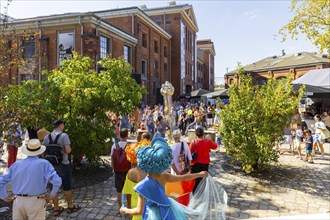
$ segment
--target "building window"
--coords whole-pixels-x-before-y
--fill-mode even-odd
[[[147,61],[143,60],[141,60],[141,74],[144,76],[148,75],[147,74]]]
[[[35,41],[34,37],[29,37],[25,39],[23,39],[23,58],[25,59],[29,59],[33,58],[33,57],[35,53]]]
[[[21,74],[21,82],[31,80],[33,80],[33,75],[31,74]]]
[[[110,52],[110,40],[107,38],[106,37],[100,36],[100,58],[102,59],[108,56],[109,56]]]
[[[167,57],[167,46],[164,46],[164,57]]]
[[[232,85],[234,81],[235,80],[231,79],[229,81],[229,85]]]
[[[157,70],[158,70],[158,61],[156,59],[154,62],[154,69]]]
[[[265,85],[267,83],[267,79],[265,78],[261,78],[257,80],[257,84],[260,85]]]
[[[154,52],[157,53],[158,53],[159,49],[158,42],[156,39],[154,42]]]
[[[142,46],[146,48],[147,48],[147,34],[146,33],[142,33]]]
[[[125,45],[124,46],[124,60],[129,63],[131,63],[131,48],[129,46]]]

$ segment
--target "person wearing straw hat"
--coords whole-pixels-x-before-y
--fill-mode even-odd
[[[40,129],[37,131],[37,136],[40,142],[42,142],[46,136],[50,134],[50,132],[44,128]]]
[[[39,139],[30,139],[27,145],[22,146],[22,153],[28,156],[24,159],[17,161],[0,176],[0,198],[7,202],[13,202],[13,212],[12,219],[46,219],[46,203],[51,200],[55,196],[61,185],[62,181],[51,164],[46,160],[38,158],[45,152],[45,146],[40,144]],[[11,183],[13,196],[8,196],[6,189],[7,183]],[[48,181],[53,185],[51,192],[48,194],[46,189]]]

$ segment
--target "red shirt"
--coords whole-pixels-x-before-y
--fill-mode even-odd
[[[192,160],[192,165],[196,163],[205,164],[209,164],[210,162],[210,154],[211,149],[215,149],[214,150],[218,148],[218,145],[214,142],[208,139],[198,139],[195,141],[196,145],[196,149],[197,155],[198,155],[196,160]],[[194,141],[191,141],[190,144],[190,149],[191,153],[195,152]]]

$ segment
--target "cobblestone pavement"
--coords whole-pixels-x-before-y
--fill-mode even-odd
[[[232,171],[226,172],[225,166],[227,157],[223,151],[211,153],[212,164],[210,167],[210,174],[226,191],[228,195],[228,207],[226,210],[227,219],[240,219],[283,216],[305,214],[324,213],[330,210],[330,160],[329,155],[330,145],[326,144],[326,154],[325,159],[320,159],[316,155],[315,164],[309,164],[296,158],[289,153],[285,153],[280,156],[279,164],[281,168],[274,178],[265,179],[248,176],[241,172],[236,173]],[[117,215],[119,208],[116,200],[116,191],[114,185],[114,178],[112,175],[108,180],[93,186],[73,190],[73,200],[83,208],[77,212],[71,214],[64,212],[58,217],[53,217],[50,211],[48,219],[52,220],[71,219],[122,219]],[[64,207],[66,207],[63,197],[63,193],[60,193],[60,204]],[[0,163],[0,174],[4,169],[4,163]],[[282,150],[286,149],[285,145]]]

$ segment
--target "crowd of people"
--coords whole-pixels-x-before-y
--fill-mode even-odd
[[[219,144],[210,139],[205,134],[205,130],[221,124],[220,117],[221,107],[219,103],[211,106],[203,103],[182,105],[177,103],[171,108],[169,121],[162,105],[156,105],[152,107],[147,105],[131,114],[117,117],[112,113],[108,114],[115,128],[119,140],[115,140],[110,152],[111,158],[111,163],[114,173],[118,204],[120,208],[117,215],[132,215],[134,219],[173,219],[195,217],[204,218],[209,214],[208,210],[218,210],[211,205],[221,206],[225,204],[224,195],[214,196],[209,198],[219,198],[219,201],[205,202],[205,195],[219,193],[216,187],[214,191],[206,191],[205,184],[215,184],[208,174],[210,159],[210,152],[219,150]],[[6,141],[8,154],[7,169],[0,177],[0,198],[7,202],[13,202],[13,219],[45,219],[47,202],[53,201],[53,216],[59,216],[65,209],[59,205],[57,193],[61,185],[67,204],[66,212],[74,212],[80,210],[79,206],[73,202],[72,193],[72,171],[69,155],[71,151],[71,144],[69,136],[64,132],[65,120],[56,120],[53,124],[54,130],[49,132],[43,128],[31,127],[24,130],[21,123],[10,124],[9,129],[2,136],[1,142]],[[329,138],[330,118],[327,110],[323,115],[315,114],[312,121],[305,113],[302,117],[298,112],[290,119],[292,144],[297,152],[297,158],[303,160],[302,152],[305,147],[305,162],[314,163],[315,153],[318,148],[321,160],[324,156],[323,143]],[[194,130],[196,136],[190,143],[186,143],[183,138],[190,129]],[[130,143],[128,139],[130,135],[134,136],[138,130],[143,130],[142,135],[138,142]],[[20,145],[23,154],[28,156],[24,159],[16,162],[17,150]],[[220,207],[213,218],[220,219],[224,216]],[[13,196],[8,196],[6,186],[11,182]],[[167,132],[168,128],[172,130],[174,142],[168,139]],[[49,151],[49,145],[59,148],[60,153]],[[50,189],[46,189],[48,181],[52,185]],[[32,171],[36,176],[28,175]],[[202,208],[197,206],[208,204]]]
[[[305,161],[309,163],[314,163],[313,157],[315,157],[317,149],[320,154],[320,159],[324,159],[324,149],[323,144],[330,139],[330,122],[329,109],[325,109],[322,115],[316,114],[312,117],[306,112],[302,115],[297,111],[291,119],[291,139],[290,143],[293,149],[297,151],[297,159],[303,160],[302,151],[305,147]]]
[[[210,129],[216,125],[220,125],[220,120],[221,104],[219,103],[214,105],[202,103],[188,103],[185,105],[176,101],[170,111],[170,121],[164,111],[164,106],[160,104],[152,106],[146,105],[128,115],[122,115],[118,117],[113,113],[109,113],[109,117],[115,126],[117,136],[119,136],[120,129],[127,128],[132,136],[136,135],[139,130],[143,130],[148,131],[152,138],[154,137],[165,137],[165,132],[170,129],[174,130],[178,129],[182,135],[187,135],[190,128],[194,130],[200,127],[205,130]]]

